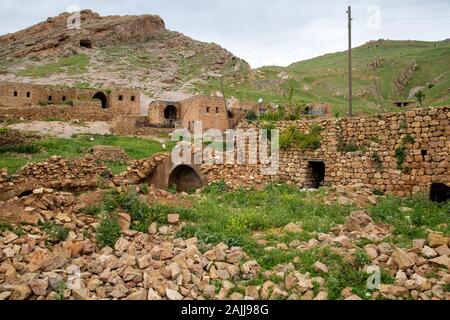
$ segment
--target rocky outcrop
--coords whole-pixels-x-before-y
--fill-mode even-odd
[[[142,41],[147,38],[164,31],[165,27],[164,21],[158,16],[147,15],[137,16],[113,16],[101,17],[100,15],[89,10],[83,10],[80,14],[80,21],[76,15],[69,13],[63,13],[56,17],[51,17],[43,22],[13,34],[8,34],[0,37],[0,56],[22,57],[64,55],[76,52],[80,46],[90,48],[98,46],[104,46],[118,44],[124,44]],[[80,22],[80,28],[78,29],[71,27],[78,21]]]

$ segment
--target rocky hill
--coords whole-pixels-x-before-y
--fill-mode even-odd
[[[405,108],[394,107],[394,101],[416,101],[414,94],[421,89],[426,95],[424,106],[441,106],[450,104],[450,40],[435,42],[378,40],[369,42],[353,50],[354,101],[356,113],[378,113],[384,111],[401,111]],[[261,97],[267,102],[279,104],[286,103],[285,97],[293,89],[293,101],[300,103],[328,103],[333,107],[334,113],[344,116],[347,111],[348,99],[348,67],[347,52],[338,52],[295,63],[285,68],[274,66],[264,67],[253,71],[251,75],[245,81],[238,83],[231,77],[225,82],[225,90],[229,95],[233,95],[239,99],[256,101]],[[218,81],[211,79],[205,92],[215,92],[221,86]]]
[[[215,94],[222,89],[218,77],[224,77],[226,96],[256,102],[262,97],[266,103],[280,104],[287,103],[285,98],[293,88],[293,101],[299,103],[326,103],[332,105],[334,114],[344,116],[348,104],[347,61],[347,52],[332,53],[312,59],[295,63],[285,68],[273,66],[252,70],[248,63],[216,44],[199,42],[177,32],[167,30],[163,20],[158,16],[147,15],[137,16],[102,16],[85,9],[81,14],[81,29],[70,29],[72,14],[64,13],[24,30],[0,37],[0,80],[20,81],[49,84],[66,84],[79,87],[108,87],[116,85],[139,88],[146,94],[141,100],[146,102],[153,98],[177,99],[193,93]],[[354,49],[354,101],[356,114],[404,110],[393,105],[395,101],[415,101],[414,94],[420,90],[426,94],[425,106],[450,105],[450,40],[435,42],[376,40]]]
[[[0,37],[0,80],[10,80],[52,84],[65,84],[88,87],[122,85],[139,88],[146,92],[149,97],[159,96],[162,92],[173,91],[190,91],[192,83],[200,84],[219,74],[233,72],[238,78],[250,69],[249,65],[218,45],[196,41],[180,33],[167,30],[164,21],[158,16],[149,15],[135,16],[111,16],[103,17],[89,10],[82,10],[80,18],[80,28],[75,30],[76,22],[71,13],[64,13],[21,31]]]

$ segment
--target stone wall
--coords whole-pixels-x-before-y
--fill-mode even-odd
[[[321,146],[316,150],[301,150],[297,145],[280,152],[280,168],[277,176],[265,177],[258,174],[260,165],[253,166],[217,165],[207,167],[208,180],[212,181],[224,178],[232,184],[237,184],[241,180],[243,185],[256,181],[282,180],[298,184],[307,188],[313,186],[314,168],[317,164],[325,166],[324,183],[328,185],[364,185],[369,188],[390,194],[402,196],[428,191],[431,183],[436,182],[450,183],[449,167],[450,133],[450,110],[448,106],[434,109],[417,109],[402,113],[393,113],[357,118],[310,120],[291,122],[281,122],[276,125],[282,131],[293,125],[301,132],[308,133],[314,125],[321,125]],[[243,124],[239,127],[243,129],[255,128],[255,125]]]
[[[124,115],[140,115],[140,92],[136,90],[121,88],[117,88],[105,90],[83,89],[64,87],[38,85],[18,83],[2,82],[0,85],[0,115],[8,114],[26,118],[30,117],[30,112],[29,108],[35,106],[48,106],[55,107],[59,105],[66,105],[80,108],[71,108],[64,119],[76,119],[85,118],[89,121],[89,115],[102,114],[110,120],[115,116]],[[17,112],[11,112],[10,108],[17,109]],[[98,120],[98,116],[96,118],[91,120]],[[23,111],[23,115],[19,114]]]
[[[147,116],[124,116],[114,118],[112,122],[111,129],[112,133],[117,135],[134,136],[150,136],[167,135],[171,133],[173,129],[166,128],[162,128],[154,125],[150,123]]]
[[[6,118],[13,119],[38,120],[45,121],[51,119],[66,121],[76,120],[89,122],[90,121],[111,121],[115,116],[107,109],[100,109],[102,108],[88,110],[84,107],[79,107],[51,105],[52,106],[34,106],[18,108],[0,108],[0,120]]]

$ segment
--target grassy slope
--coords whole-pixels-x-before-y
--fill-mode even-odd
[[[354,81],[355,107],[357,113],[375,113],[380,111],[374,89],[374,84],[368,67],[368,63],[378,58],[384,59],[384,64],[376,70],[378,77],[378,81],[384,100],[395,99],[394,88],[394,83],[397,78],[406,68],[410,60],[415,59],[419,67],[400,96],[404,100],[412,88],[424,85],[442,75],[441,79],[433,88],[424,90],[427,96],[425,103],[433,106],[446,104],[450,103],[450,63],[450,41],[432,42],[406,41],[384,41],[384,43],[374,42],[354,49]],[[286,68],[276,67],[264,67],[256,70],[256,79],[238,83],[228,80],[225,89],[228,96],[232,95],[244,100],[257,101],[261,96],[267,102],[284,103],[283,95],[287,93],[292,86],[294,90],[294,100],[299,103],[322,102],[330,103],[335,111],[342,115],[346,112],[348,84],[347,77],[347,52],[341,52],[326,55],[312,59],[292,64]],[[214,92],[220,88],[218,81],[210,81],[204,89],[207,93]],[[289,74],[291,78],[287,81],[279,77],[280,71]],[[385,106],[387,111],[401,110],[392,106],[386,101]],[[306,85],[310,90],[305,90]]]
[[[431,88],[426,88],[426,105],[435,106],[450,104],[450,50],[450,41],[432,42],[410,41],[376,41],[354,49],[354,96],[356,113],[376,113],[382,111],[375,93],[372,75],[368,67],[368,63],[378,58],[384,59],[384,64],[376,70],[379,85],[381,89],[385,111],[401,111],[388,102],[392,99],[406,99],[411,89],[418,86],[422,86],[441,76],[440,80]],[[249,74],[245,68],[237,73],[233,73],[234,65],[224,65],[222,71],[225,75],[225,91],[227,96],[234,96],[242,100],[255,102],[262,97],[266,102],[281,104],[285,103],[284,95],[294,88],[294,102],[301,103],[324,102],[332,105],[336,114],[346,114],[348,85],[347,76],[347,52],[339,52],[292,64],[285,68],[273,66],[260,68]],[[133,46],[122,46],[99,48],[99,54],[95,57],[101,64],[97,67],[119,75],[134,73],[136,80],[143,83],[143,88],[148,90],[146,82],[153,77],[154,71],[158,73],[173,73],[175,68],[182,83],[195,79],[204,78],[206,72],[213,64],[215,52],[201,51],[192,57],[184,58],[179,52],[192,49],[188,46],[181,46],[176,48],[155,50],[157,42],[165,39],[150,39],[146,43]],[[18,71],[17,75],[39,78],[46,77],[52,74],[64,73],[68,75],[86,75],[94,65],[89,56],[83,54],[64,58],[47,64],[29,65],[26,70]],[[405,89],[396,97],[394,90],[394,82],[413,58],[419,65]],[[218,79],[210,78],[206,83],[199,82],[193,90],[197,92],[209,94],[222,90]],[[289,79],[280,78],[280,73],[288,75]]]
[[[92,136],[85,135],[69,139],[47,138],[33,143],[41,150],[36,154],[29,155],[13,153],[0,154],[0,168],[8,168],[8,173],[14,173],[28,163],[33,162],[39,162],[44,161],[52,156],[56,155],[68,158],[73,158],[82,156],[88,149],[96,145],[104,145],[115,146],[123,148],[132,159],[142,159],[163,151],[160,143],[152,140],[114,136]],[[127,168],[125,164],[111,163],[109,166],[115,174]],[[90,137],[94,137],[94,141],[90,141]]]

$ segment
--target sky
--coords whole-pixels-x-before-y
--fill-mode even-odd
[[[292,63],[329,53],[346,50],[348,46],[347,13],[347,6],[351,4],[354,18],[352,31],[354,48],[371,40],[383,39],[436,41],[450,38],[450,0],[343,0],[168,0],[0,0],[0,34],[11,33],[25,28],[66,11],[72,11],[73,5],[85,9],[90,9],[103,15],[157,14],[163,18],[168,29],[183,33],[197,40],[217,43],[251,64],[254,68],[266,65],[275,65],[286,66]]]

